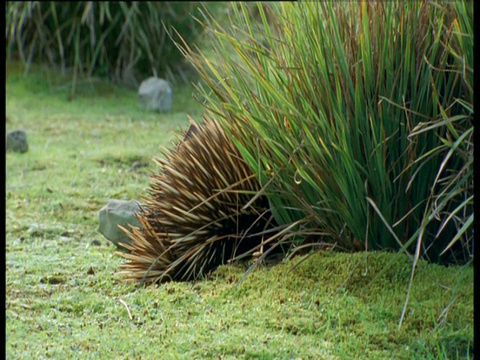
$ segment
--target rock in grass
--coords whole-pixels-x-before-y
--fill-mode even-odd
[[[6,151],[24,153],[28,151],[28,145],[26,132],[22,130],[15,130],[9,132],[6,137]]]
[[[99,212],[99,232],[106,238],[117,246],[121,243],[129,244],[132,240],[117,226],[119,225],[131,231],[131,226],[141,227],[141,224],[135,216],[135,213],[139,212],[141,204],[135,200],[128,201],[122,200],[110,199],[106,205]]]
[[[172,106],[172,93],[173,93],[171,85],[165,80],[155,77],[151,77],[141,82],[138,93],[139,95],[139,106],[147,110],[151,110],[155,111],[164,112],[170,111]]]

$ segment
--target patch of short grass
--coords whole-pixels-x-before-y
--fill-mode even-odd
[[[191,99],[191,88],[177,89],[173,111],[168,114],[145,113],[137,108],[135,92],[98,83],[95,95],[86,90],[70,101],[66,97],[67,90],[56,90],[55,74],[37,67],[26,80],[12,64],[7,64],[6,102],[7,130],[25,128],[31,148],[26,154],[6,154],[6,358],[158,359],[335,359],[356,358],[360,359],[463,358],[473,357],[473,271],[471,266],[446,268],[421,262],[416,272],[407,314],[401,329],[397,327],[405,298],[411,267],[409,259],[386,253],[354,254],[320,252],[308,258],[296,257],[289,261],[255,270],[239,285],[247,265],[223,266],[200,282],[172,283],[135,290],[135,286],[122,283],[115,275],[122,260],[111,245],[98,233],[98,211],[110,198],[131,199],[146,195],[153,156],[160,155],[160,147],[171,144],[172,131],[188,124],[187,113],[199,119],[203,109]],[[131,168],[135,161],[145,165]]]
[[[17,64],[7,64],[6,130],[23,129],[28,133],[29,151],[25,154],[7,153],[6,158],[6,191],[8,232],[17,233],[33,226],[46,228],[59,227],[75,230],[75,236],[98,236],[92,229],[97,220],[97,212],[109,198],[129,199],[139,197],[148,185],[150,169],[154,169],[152,158],[161,154],[161,146],[171,146],[174,131],[188,126],[187,113],[198,119],[203,110],[192,98],[192,88],[184,87],[176,91],[172,112],[165,114],[146,112],[138,108],[136,91],[109,86],[102,82],[82,85],[92,91],[79,94],[77,98],[69,101],[65,95],[68,91],[57,91],[61,79],[50,70],[36,67],[28,77],[24,78]]]

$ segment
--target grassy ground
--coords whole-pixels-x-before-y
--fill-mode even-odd
[[[136,92],[116,88],[100,82],[82,84],[77,98],[68,101],[68,82],[39,67],[25,80],[19,64],[7,64],[6,97],[7,131],[22,128],[27,131],[30,148],[27,154],[6,154],[6,354],[8,359],[74,358],[121,359],[347,359],[473,358],[473,268],[447,268],[420,262],[403,326],[397,329],[410,275],[409,259],[384,253],[360,254],[317,253],[289,272],[300,259],[256,270],[239,285],[245,267],[222,267],[202,281],[187,283],[170,283],[137,291],[132,285],[123,284],[115,275],[121,261],[114,249],[98,232],[98,211],[110,199],[137,199],[146,194],[149,170],[156,170],[150,158],[161,154],[160,146],[171,144],[172,131],[188,125],[187,114],[199,119],[203,109],[191,99],[191,88],[175,89],[173,112],[162,115],[143,112],[136,107]],[[134,161],[144,165],[131,168]],[[381,269],[389,269],[377,277]]]

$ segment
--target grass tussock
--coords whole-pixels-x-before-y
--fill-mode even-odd
[[[202,93],[208,109],[235,138],[241,152],[259,179],[278,224],[298,223],[299,239],[304,238],[306,229],[319,241],[321,237],[348,250],[399,249],[416,259],[423,257],[431,261],[447,263],[469,261],[473,256],[473,15],[471,3],[462,1],[451,3],[422,1],[408,3],[380,2],[320,3],[316,2],[268,4],[268,16],[263,6],[258,7],[259,22],[252,19],[251,11],[241,5],[232,9],[232,28],[225,29],[211,17],[206,16],[209,31],[213,34],[214,55],[208,57],[183,44],[185,52],[204,78]]]

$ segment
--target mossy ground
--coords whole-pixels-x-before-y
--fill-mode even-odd
[[[411,263],[408,258],[385,253],[353,254],[319,252],[289,271],[301,258],[255,270],[240,284],[246,267],[223,266],[202,281],[186,283],[170,283],[136,290],[133,285],[123,284],[114,275],[123,259],[114,254],[116,250],[98,232],[98,211],[110,198],[137,199],[145,195],[149,182],[149,171],[156,169],[151,159],[174,139],[173,131],[188,125],[187,114],[199,120],[203,110],[191,97],[192,87],[175,88],[173,111],[167,114],[147,113],[137,108],[136,93],[100,82],[80,84],[78,96],[68,101],[69,81],[41,68],[34,68],[29,78],[24,78],[19,64],[9,63],[6,70],[6,131],[21,128],[27,131],[30,149],[26,154],[6,154],[6,354],[8,359],[74,358],[123,359],[242,359],[365,359],[460,358],[473,357],[473,267],[442,267],[421,262],[417,270],[404,322],[399,331],[398,324],[407,292]],[[136,161],[144,166],[131,168]]]

